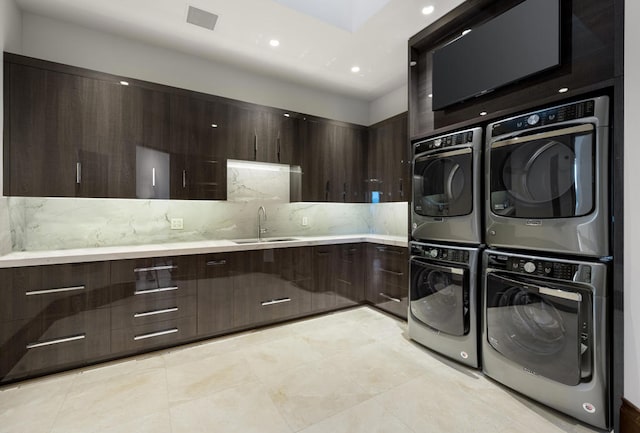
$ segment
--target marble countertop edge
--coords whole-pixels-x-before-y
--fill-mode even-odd
[[[89,248],[12,252],[0,257],[0,268],[4,268],[102,261],[182,255],[188,255],[256,250],[263,249],[280,248],[363,242],[402,247],[408,246],[408,237],[400,236],[369,234],[354,234],[352,235],[317,236],[291,236],[291,240],[276,242],[256,242],[239,244],[229,240],[215,240],[171,243],[119,246],[110,246]]]

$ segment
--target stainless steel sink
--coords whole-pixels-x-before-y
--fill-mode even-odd
[[[242,239],[230,240],[234,243],[238,244],[261,243],[281,242],[290,241],[294,241],[298,239],[294,238],[267,238],[260,240],[256,238],[250,238],[246,239]]]

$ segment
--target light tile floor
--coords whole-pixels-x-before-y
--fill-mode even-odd
[[[59,433],[127,432],[144,433],[256,432],[263,433],[459,433],[485,432],[490,433],[585,433],[593,431],[560,414],[528,400],[485,378],[480,372],[466,368],[430,352],[407,339],[405,323],[367,307],[353,309],[255,331],[50,376],[0,388],[0,432]]]

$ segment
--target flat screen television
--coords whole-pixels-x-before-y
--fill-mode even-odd
[[[508,84],[560,65],[560,20],[560,0],[526,0],[516,6],[434,51],[432,61],[433,70],[432,81],[433,86],[432,103],[433,110],[439,110],[473,97],[481,95]]]

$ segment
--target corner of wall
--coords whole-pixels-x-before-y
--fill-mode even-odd
[[[408,86],[406,83],[369,103],[369,126],[379,122],[404,112],[408,110]]]

